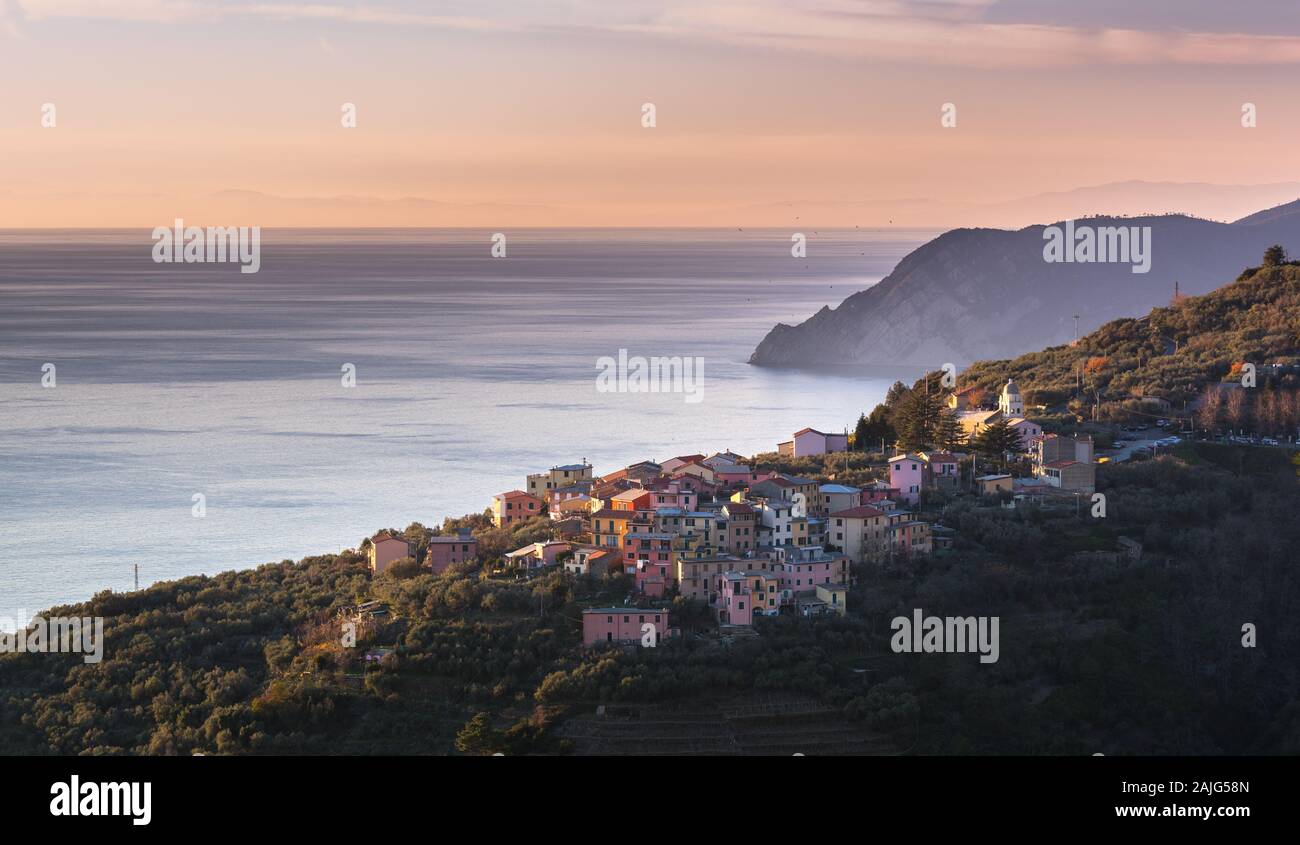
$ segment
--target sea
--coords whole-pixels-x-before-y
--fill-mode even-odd
[[[755,346],[777,322],[795,323],[881,280],[903,256],[938,233],[925,229],[808,230],[805,257],[793,256],[791,232],[764,229],[292,230],[262,231],[260,272],[245,274],[233,263],[155,264],[149,229],[125,230],[0,230],[0,623],[111,591],[353,548],[377,530],[484,511],[494,493],[524,487],[526,474],[587,460],[601,474],[639,460],[728,449],[744,455],[769,451],[803,426],[841,432],[882,399],[891,382],[920,372],[773,370],[746,363]],[[703,362],[698,394],[604,391],[598,381],[602,359],[616,359],[679,357]]]

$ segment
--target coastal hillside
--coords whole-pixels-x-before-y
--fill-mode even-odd
[[[854,294],[834,309],[825,307],[798,326],[779,324],[760,342],[749,362],[762,366],[828,369],[840,367],[901,365],[938,368],[947,361],[962,366],[978,360],[1001,359],[1073,340],[1076,314],[1080,334],[1117,318],[1137,316],[1170,301],[1175,289],[1193,295],[1206,293],[1233,276],[1274,243],[1300,250],[1300,204],[1299,200],[1227,224],[1180,215],[1127,218],[1097,217],[1076,221],[1078,226],[1151,227],[1150,271],[1135,274],[1131,263],[1049,263],[1044,260],[1044,225],[1017,230],[961,229],[948,232],[909,253],[879,284]]]
[[[1183,298],[1168,306],[1151,309],[1144,317],[1112,320],[1073,344],[1058,345],[1011,359],[977,362],[960,375],[960,385],[984,387],[992,394],[1009,378],[1014,378],[1031,404],[1052,406],[1061,402],[1080,386],[1088,398],[1117,404],[1145,399],[1167,400],[1175,410],[1195,401],[1206,387],[1230,377],[1239,382],[1242,364],[1255,364],[1259,388],[1275,382],[1282,387],[1296,387],[1300,358],[1300,261],[1249,267],[1232,282],[1203,296]]]

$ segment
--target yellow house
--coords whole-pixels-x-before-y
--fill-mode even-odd
[[[842,584],[821,584],[816,586],[816,595],[819,600],[824,602],[837,614],[843,616],[847,614],[847,587]]]
[[[1013,486],[1012,476],[1005,474],[984,475],[976,479],[978,486],[979,493],[982,495],[994,494],[1001,491],[1011,491]]]

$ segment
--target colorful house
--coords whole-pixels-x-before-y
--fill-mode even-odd
[[[947,401],[948,407],[959,412],[963,412],[979,408],[984,399],[984,390],[976,386],[969,386],[955,391],[949,395]]]
[[[505,554],[506,561],[526,570],[533,570],[556,564],[558,556],[562,553],[569,551],[571,547],[569,543],[560,541],[546,541],[533,543]]]
[[[434,574],[440,574],[453,564],[473,560],[477,551],[477,542],[469,528],[460,528],[456,534],[430,537],[425,563]]]
[[[811,428],[805,428],[794,433],[791,440],[778,444],[778,454],[784,457],[805,457],[847,451],[847,433],[838,434],[822,432]]]
[[[806,547],[777,547],[773,549],[773,571],[777,573],[783,601],[793,603],[797,596],[814,592],[817,584],[847,583],[849,579],[849,559],[845,554],[829,554],[821,547],[810,546]]]
[[[752,506],[744,502],[727,502],[722,508],[720,514],[724,523],[717,539],[717,545],[724,550],[736,554],[743,554],[753,551],[757,546],[757,514]]]
[[[368,556],[371,571],[377,575],[383,573],[395,562],[404,558],[410,558],[413,554],[412,546],[406,539],[386,533],[381,533],[372,538]]]
[[[914,513],[900,511],[889,514],[889,549],[892,556],[900,558],[909,558],[916,555],[933,553],[933,545],[931,527],[929,523],[916,520]]]
[[[493,496],[492,508],[494,525],[498,527],[505,527],[541,514],[543,509],[544,503],[542,499],[519,490],[515,490]]]
[[[891,487],[897,489],[901,498],[912,505],[918,504],[921,490],[927,485],[929,476],[929,467],[924,458],[914,454],[908,453],[894,456],[889,461],[889,483]]]
[[[827,542],[858,563],[881,560],[888,551],[889,541],[888,527],[889,519],[884,511],[868,506],[856,507],[831,513],[828,519]]]
[[[644,510],[651,507],[652,495],[650,491],[640,488],[633,488],[618,493],[609,500],[609,507],[615,510],[626,511]]]
[[[738,570],[745,562],[730,554],[716,554],[691,553],[677,555],[675,563],[677,585],[682,598],[698,600],[712,605],[716,597],[716,577],[727,571]]]
[[[637,592],[648,597],[657,598],[663,597],[673,581],[672,566],[667,562],[653,562],[646,560],[638,560],[633,571],[635,584]]]
[[[947,452],[936,452],[930,453],[922,452],[917,455],[925,460],[929,467],[931,483],[948,487],[956,487],[959,483],[959,462],[956,456]]]
[[[817,497],[816,515],[824,515],[857,507],[861,504],[861,496],[862,492],[859,488],[840,484],[820,484]]]
[[[583,643],[587,646],[609,643],[641,645],[648,641],[657,645],[669,636],[668,615],[666,610],[629,607],[586,608],[583,612]]]
[[[671,474],[677,469],[688,464],[697,463],[702,463],[705,455],[699,454],[678,456],[662,462],[661,467],[661,471],[666,474]]]
[[[621,555],[614,550],[595,547],[585,546],[575,548],[571,557],[564,562],[563,567],[566,572],[577,575],[591,575],[602,576],[608,574],[612,568],[618,570],[621,566]]]
[[[637,562],[643,560],[661,564],[667,567],[671,564],[673,534],[650,531],[630,530],[622,537],[623,563],[626,571],[631,571]]]
[[[843,616],[847,614],[847,586],[843,584],[821,584],[816,586],[815,594],[818,599],[827,605],[831,612]]]
[[[590,482],[592,478],[592,467],[584,461],[583,463],[553,467],[546,472],[528,475],[526,479],[526,493],[542,499],[547,497],[548,492],[555,489],[568,487],[580,481]]]
[[[747,571],[729,571],[715,577],[716,597],[714,604],[720,625],[751,625],[756,615],[778,615],[781,602],[779,579],[773,572]]]
[[[980,495],[989,495],[1004,491],[1009,492],[1013,489],[1013,480],[1010,474],[991,474],[978,477],[975,481]]]

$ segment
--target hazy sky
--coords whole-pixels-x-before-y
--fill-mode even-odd
[[[202,0],[0,0],[0,226],[154,226],[181,215],[191,222],[272,225],[780,224],[799,207],[814,224],[918,222],[937,201],[980,224],[982,206],[1046,192],[1131,180],[1257,185],[1300,182],[1300,3],[1200,0],[821,0],[817,2],[652,0],[275,3]],[[1258,127],[1242,128],[1241,108],[1248,101],[1258,108]],[[357,105],[357,129],[339,124],[344,102]],[[957,127],[940,127],[942,104],[956,104]],[[641,106],[656,104],[657,127],[641,127]],[[1219,200],[1198,196],[1185,202],[1208,214]],[[44,103],[55,104],[56,127],[41,127]],[[1286,198],[1290,186],[1251,190]]]

